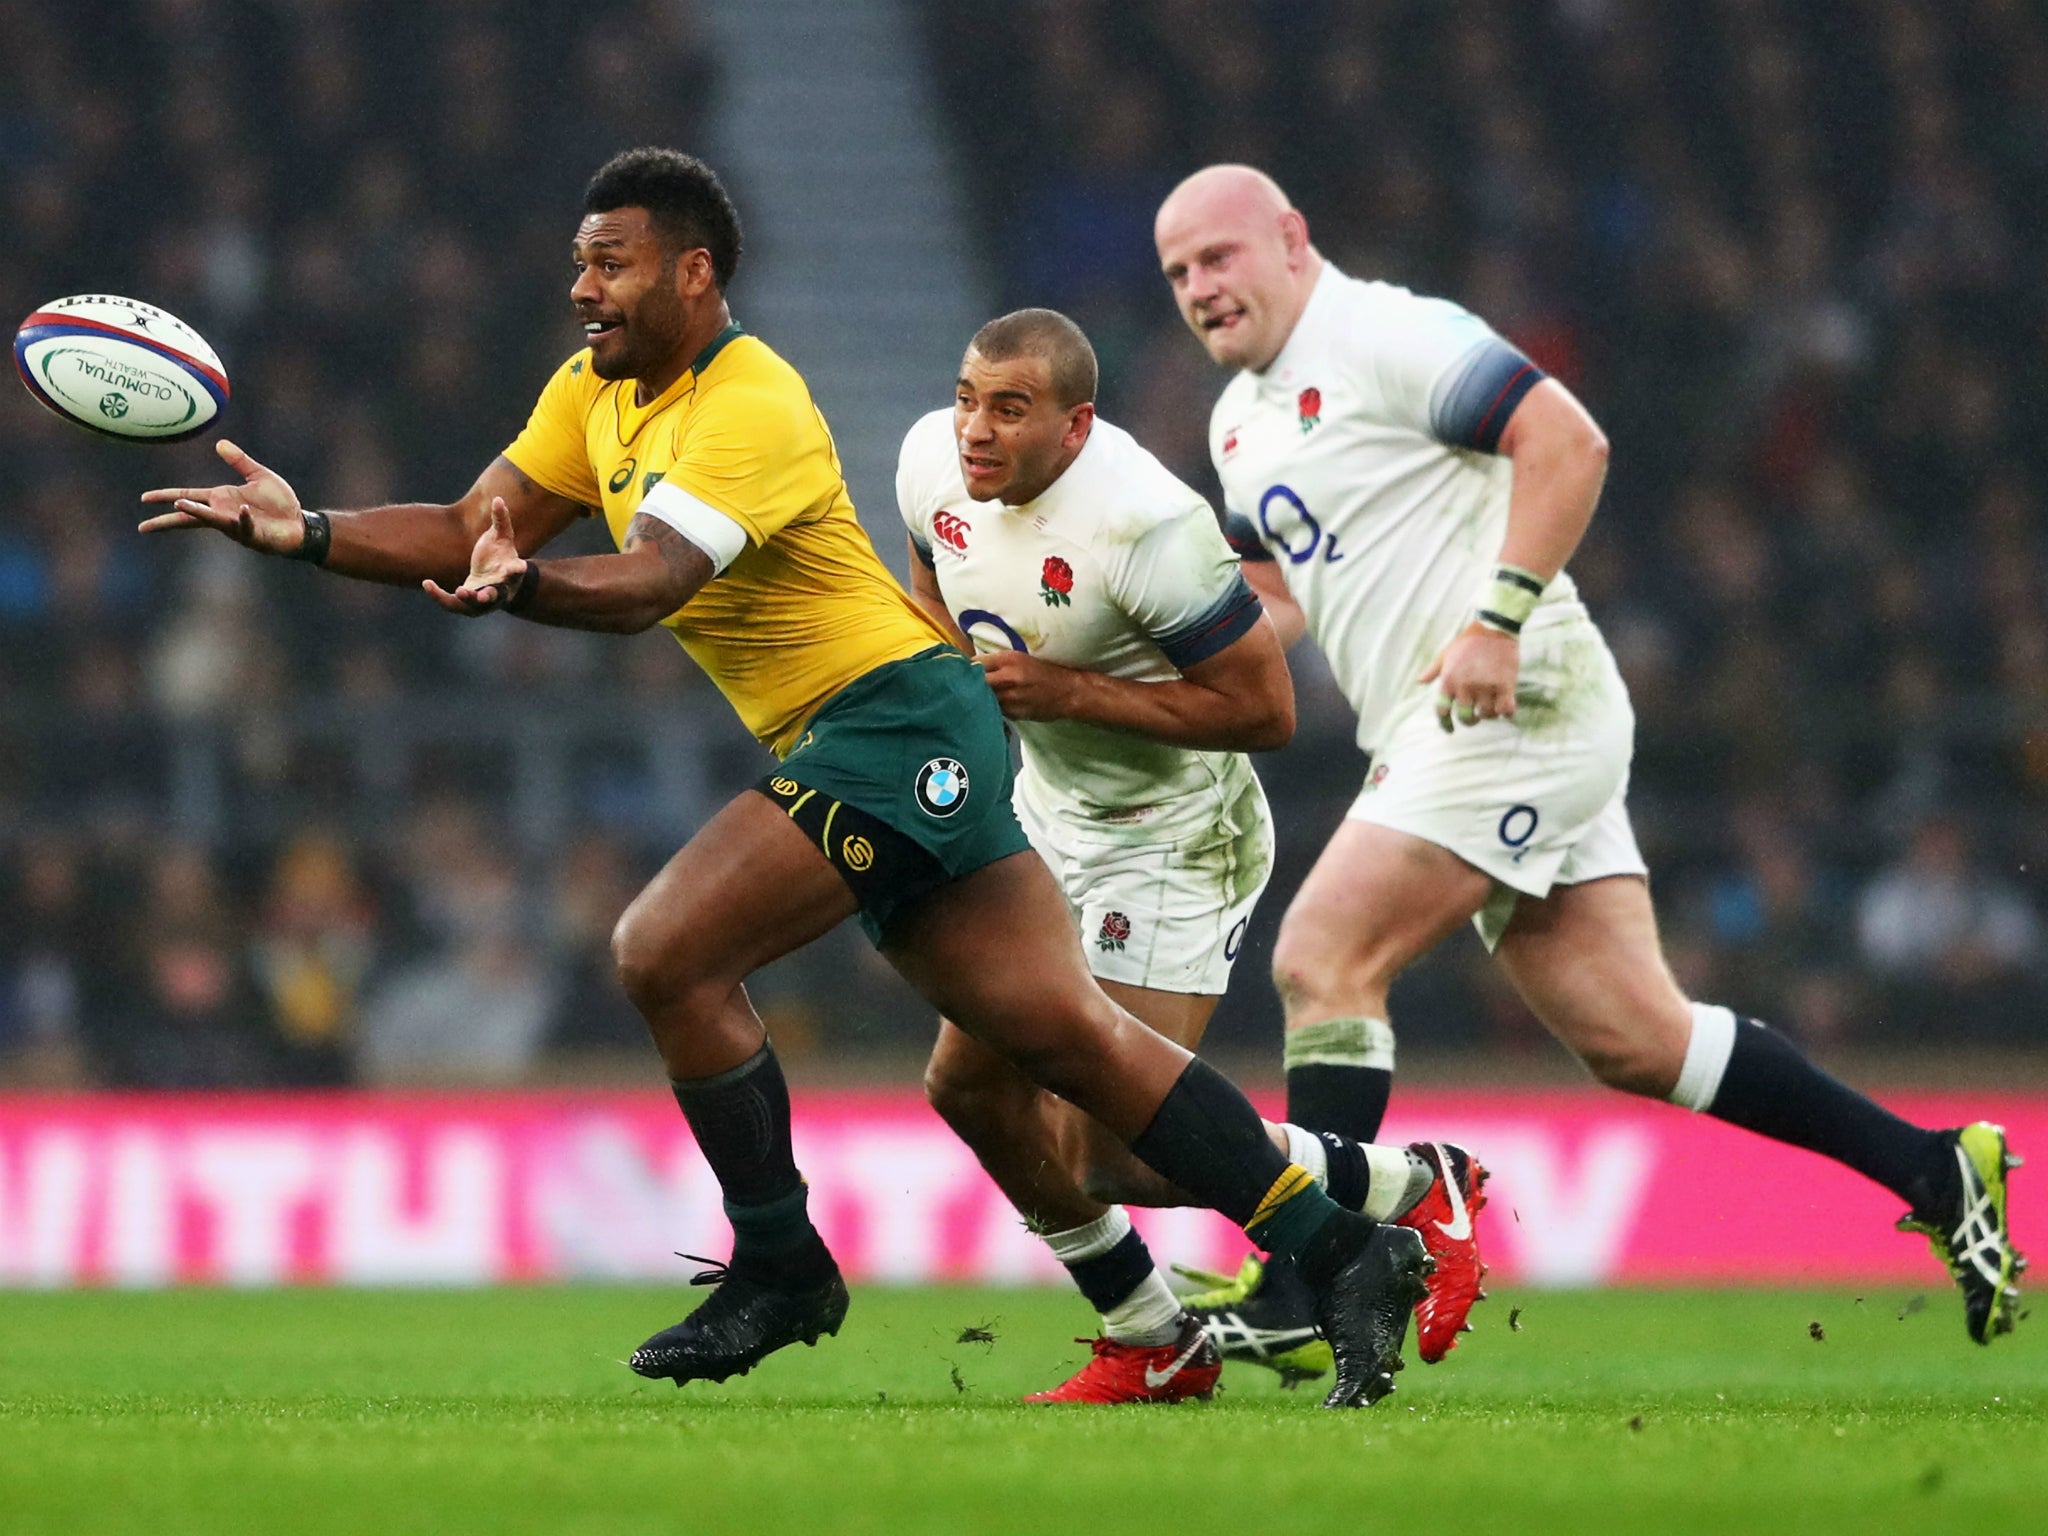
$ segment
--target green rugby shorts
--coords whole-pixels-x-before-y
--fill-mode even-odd
[[[894,920],[915,901],[975,870],[1031,847],[1012,807],[1013,774],[1007,732],[998,706],[978,667],[953,647],[942,645],[874,669],[844,688],[817,711],[789,756],[754,787],[780,806],[814,839],[858,900],[862,926],[879,946]]]

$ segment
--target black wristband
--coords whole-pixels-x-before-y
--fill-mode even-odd
[[[529,560],[513,590],[502,605],[504,612],[519,613],[530,607],[535,598],[540,582],[540,562]]]
[[[1523,627],[1522,622],[1493,610],[1479,609],[1475,616],[1479,623],[1510,637],[1519,637]]]
[[[331,521],[324,512],[301,509],[304,534],[301,545],[292,557],[324,567],[330,550],[332,535]]]

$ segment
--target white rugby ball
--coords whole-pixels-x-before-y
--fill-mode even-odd
[[[220,358],[198,332],[166,311],[141,301],[110,295],[76,295],[55,300],[31,313],[17,330],[13,347],[17,370],[33,395],[52,411],[89,430],[131,441],[168,443],[188,439],[212,425],[230,397],[229,383]]]

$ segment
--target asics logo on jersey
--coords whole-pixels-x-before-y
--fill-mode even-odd
[[[933,519],[933,534],[935,541],[959,553],[965,553],[967,549],[967,535],[971,527],[966,521],[954,513],[941,511]]]
[[[1439,1220],[1431,1223],[1451,1241],[1463,1241],[1470,1238],[1472,1231],[1471,1219],[1448,1155],[1439,1144],[1436,1149],[1443,1169],[1443,1183],[1452,1214],[1449,1222]]]
[[[1149,1366],[1145,1368],[1144,1377],[1146,1388],[1156,1390],[1172,1380],[1202,1347],[1207,1340],[1206,1335],[1198,1333],[1165,1370],[1161,1371]]]
[[[608,480],[607,489],[614,494],[623,492],[632,481],[637,465],[636,459],[628,458]]]

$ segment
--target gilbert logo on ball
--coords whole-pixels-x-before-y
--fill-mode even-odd
[[[24,320],[14,336],[15,367],[29,390],[45,406],[66,419],[101,434],[132,441],[175,442],[195,436],[215,423],[231,392],[219,355],[193,328],[153,304],[111,295],[74,295],[41,306]]]

